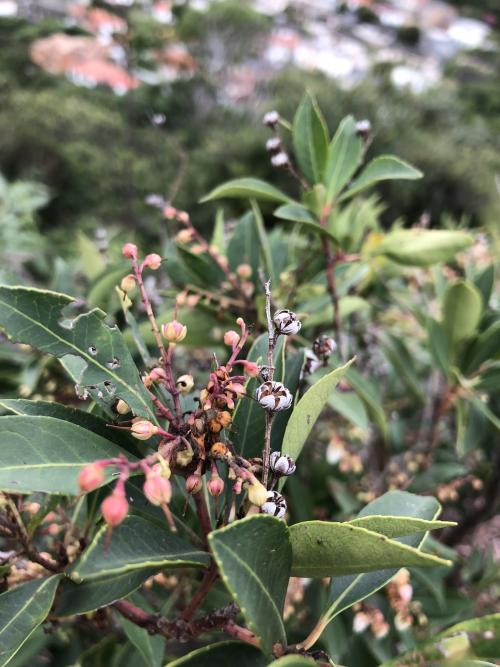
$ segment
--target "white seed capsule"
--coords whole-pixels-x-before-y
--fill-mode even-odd
[[[270,467],[272,471],[278,474],[286,476],[290,475],[294,473],[296,469],[296,467],[294,459],[286,455],[282,455],[279,451],[271,452],[270,459]]]
[[[266,143],[266,150],[269,152],[273,153],[281,150],[281,140],[279,137],[275,136],[268,139]]]
[[[290,335],[297,334],[301,328],[301,322],[293,312],[287,309],[282,309],[275,312],[273,319],[276,330],[279,334]]]
[[[263,120],[263,124],[270,127],[274,127],[279,121],[280,117],[278,112],[273,110],[273,111],[268,112],[264,115]]]
[[[365,136],[369,134],[370,133],[372,128],[371,123],[368,119],[364,119],[357,122],[355,127],[357,134],[361,136]]]
[[[287,409],[292,405],[293,397],[289,390],[280,382],[268,381],[258,387],[255,394],[256,399],[263,408],[272,411],[279,411]]]
[[[261,506],[261,512],[276,517],[280,519],[284,518],[287,510],[287,505],[285,500],[283,496],[279,493],[275,491],[268,491],[266,502]]]
[[[280,151],[271,157],[271,162],[272,166],[277,167],[284,167],[288,165],[289,163],[289,157],[287,153],[283,151]]]
[[[303,375],[306,376],[314,373],[317,369],[321,367],[322,363],[314,353],[312,350],[307,349],[305,353],[305,361],[303,369]]]

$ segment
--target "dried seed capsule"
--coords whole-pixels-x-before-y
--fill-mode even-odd
[[[322,335],[315,340],[313,344],[313,351],[316,356],[320,359],[326,361],[337,348],[337,344],[333,338],[327,335]]]
[[[287,505],[285,500],[283,496],[279,493],[275,491],[268,491],[266,501],[261,507],[261,512],[267,514],[271,515],[280,519],[284,518],[287,510]]]
[[[264,115],[263,120],[263,124],[269,127],[274,127],[279,121],[280,117],[278,112],[274,110],[269,112],[268,112]]]
[[[280,137],[275,136],[270,138],[269,138],[266,143],[266,149],[267,151],[272,153],[280,151],[282,146]]]
[[[305,353],[305,361],[303,369],[303,375],[307,376],[314,373],[317,369],[321,367],[321,362],[312,350],[307,349]]]
[[[355,128],[356,132],[359,136],[363,138],[367,138],[370,133],[372,128],[371,123],[368,119],[364,119],[357,122]]]
[[[278,451],[273,451],[270,456],[270,467],[272,471],[280,475],[287,476],[295,473],[296,467],[294,459],[287,455],[283,455]]]
[[[272,381],[267,381],[259,386],[256,392],[255,396],[260,405],[266,409],[272,411],[278,411],[288,409],[293,401],[293,397],[289,390],[280,382]]]
[[[194,380],[192,374],[184,374],[177,379],[176,384],[179,390],[183,395],[187,394],[193,390],[194,384]]]
[[[287,167],[290,163],[289,157],[287,153],[282,150],[271,157],[271,162],[272,166],[279,168],[280,167]]]
[[[301,322],[293,312],[287,309],[282,309],[275,312],[273,319],[277,333],[288,335],[297,334],[301,328]]]

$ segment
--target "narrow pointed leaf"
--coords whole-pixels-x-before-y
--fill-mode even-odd
[[[470,246],[473,242],[472,237],[465,232],[456,230],[398,229],[389,233],[377,247],[375,254],[385,256],[397,263],[407,266],[430,266],[437,263],[450,261],[459,252]]]
[[[95,309],[72,320],[66,320],[62,310],[74,302],[73,298],[63,294],[31,288],[0,286],[0,327],[13,342],[24,343],[42,351],[60,358],[69,355],[81,359],[83,370],[79,379],[79,384],[96,388],[102,395],[103,400],[113,401],[120,397],[129,405],[135,414],[154,417],[150,400],[128,349],[118,328],[109,326],[102,319],[106,316],[102,311]]]
[[[282,521],[268,515],[255,515],[232,524],[225,528],[212,532],[209,536],[210,547],[219,567],[223,580],[234,599],[238,604],[249,626],[261,640],[263,650],[269,654],[277,641],[286,647],[286,636],[282,618],[283,606],[290,573],[291,559],[291,551],[287,527]]]
[[[3,667],[7,665],[40,624],[45,620],[51,608],[60,576],[56,575],[46,578],[32,580],[0,595],[0,665]]]
[[[299,167],[306,178],[312,183],[321,181],[325,166],[328,147],[328,134],[325,122],[315,99],[311,94],[307,93],[297,110],[294,118],[292,135],[295,154]]]
[[[419,170],[402,160],[394,156],[389,155],[377,157],[368,164],[357,178],[353,181],[348,189],[339,199],[341,201],[345,200],[383,180],[416,180],[422,178],[423,174]]]
[[[316,521],[298,523],[290,527],[290,537],[293,553],[292,576],[323,578],[368,572],[393,567],[401,567],[443,565],[449,565],[449,562],[431,554],[425,554],[417,549],[388,538],[384,535],[347,523],[341,523]]]
[[[325,170],[324,181],[327,191],[327,202],[331,203],[353,176],[361,162],[363,154],[363,143],[361,139],[357,134],[355,120],[351,115],[342,120],[328,150],[327,162]]]
[[[291,202],[292,199],[273,186],[261,180],[249,177],[231,180],[217,187],[213,190],[201,200],[202,203],[223,198],[253,198],[259,200],[265,200],[283,203]]]
[[[194,651],[174,661],[169,663],[169,667],[208,667],[212,665],[219,667],[262,667],[266,667],[268,660],[259,649],[251,645],[240,642],[232,641],[228,641],[209,645]]]
[[[343,376],[354,360],[352,360],[343,366],[336,369],[322,378],[309,389],[296,405],[289,420],[284,434],[282,452],[285,454],[297,459],[321,411],[327,402],[331,394],[338,382]]]
[[[273,213],[275,217],[286,222],[290,222],[300,224],[304,232],[309,232],[328,237],[333,242],[338,244],[338,240],[328,228],[320,226],[319,222],[315,218],[307,209],[297,204],[288,204],[278,207]]]
[[[0,489],[16,493],[43,492],[66,495],[74,495],[79,493],[78,482],[78,474],[84,466],[98,459],[115,457],[123,453],[123,449],[106,439],[76,424],[45,416],[6,416],[0,418]],[[107,481],[112,477],[110,472]]]
[[[348,522],[351,525],[359,527],[382,534],[390,538],[402,537],[432,530],[435,530],[457,525],[455,522],[433,520],[435,521],[403,516],[380,516],[370,516],[358,517]]]
[[[210,559],[209,555],[181,539],[170,531],[162,528],[152,522],[137,516],[128,516],[119,526],[114,529],[112,538],[108,545],[106,541],[107,526],[103,526],[98,532],[91,543],[70,569],[68,573],[75,582],[80,582],[152,567],[172,568],[181,567],[203,567],[208,566]]]
[[[80,584],[75,583],[68,579],[64,581],[57,599],[54,614],[61,617],[88,613],[109,605],[116,601],[125,597],[140,587],[145,580],[158,572],[159,568],[148,568],[89,580]]]

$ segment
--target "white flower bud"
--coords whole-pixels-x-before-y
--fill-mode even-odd
[[[281,140],[280,138],[275,136],[268,139],[266,143],[266,149],[267,151],[272,153],[280,150],[281,148]]]
[[[270,459],[270,467],[272,471],[278,474],[286,476],[290,475],[294,473],[296,469],[295,461],[291,457],[286,455],[282,455],[279,451],[271,452]]]
[[[280,117],[278,112],[273,110],[273,111],[268,112],[264,115],[263,120],[263,124],[270,127],[274,127],[278,122]]]
[[[276,517],[280,519],[284,518],[287,510],[287,505],[285,500],[283,496],[279,493],[275,491],[268,491],[267,496],[266,502],[261,506],[261,512]]]
[[[278,411],[288,409],[293,401],[293,397],[289,390],[280,382],[268,381],[259,386],[256,391],[255,396],[260,405],[266,409],[272,411]]]
[[[290,335],[297,334],[301,328],[301,322],[293,312],[287,309],[282,309],[275,312],[273,319],[276,330],[279,334]]]
[[[289,158],[287,153],[283,151],[279,151],[281,152],[277,153],[271,157],[271,162],[272,166],[277,167],[284,167],[288,165],[289,163]]]

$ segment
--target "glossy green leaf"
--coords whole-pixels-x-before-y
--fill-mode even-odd
[[[343,201],[383,180],[414,180],[422,178],[423,173],[404,161],[394,156],[388,155],[386,156],[380,156],[374,159],[365,167],[361,173],[351,184],[347,191],[340,197],[340,201]]]
[[[24,343],[49,354],[62,358],[68,355],[78,357],[84,365],[79,384],[94,387],[101,392],[103,400],[111,402],[121,397],[137,415],[155,417],[149,397],[125,342],[118,328],[108,326],[104,321],[105,313],[96,309],[70,320],[64,319],[63,310],[74,302],[73,298],[63,294],[31,288],[15,287],[0,287],[0,327],[13,342]]]
[[[430,266],[437,263],[446,262],[454,258],[457,253],[470,246],[473,242],[473,238],[465,232],[453,230],[428,230],[416,229],[400,229],[390,232],[375,249],[375,254],[385,256],[393,261],[406,266]]]
[[[106,540],[107,526],[103,526],[97,533],[92,542],[72,565],[68,573],[74,581],[79,582],[132,571],[140,569],[151,568],[203,567],[208,566],[210,559],[209,555],[181,539],[166,528],[161,528],[154,523],[138,516],[128,516],[120,525],[113,530],[113,536],[108,545]]]
[[[295,155],[300,169],[306,178],[312,183],[321,181],[325,166],[328,147],[328,133],[325,122],[315,98],[307,92],[296,112],[293,123],[292,137]]]
[[[441,324],[432,318],[430,317],[427,323],[427,331],[429,348],[433,361],[446,377],[450,373],[450,356],[449,341]]]
[[[81,468],[97,459],[114,457],[123,454],[123,450],[104,438],[76,424],[45,416],[6,416],[0,418],[0,489],[16,493],[43,492],[66,495],[74,495],[79,492],[77,479]]]
[[[465,370],[469,373],[475,370],[483,363],[488,360],[498,358],[500,351],[500,321],[495,321],[475,338],[467,349],[466,353]]]
[[[262,180],[250,177],[231,180],[217,187],[213,190],[200,201],[202,203],[223,198],[253,198],[259,200],[267,200],[281,203],[292,202],[291,198],[286,195],[276,188]]]
[[[346,377],[349,383],[365,405],[371,417],[377,425],[383,437],[387,438],[387,422],[378,387],[371,381],[367,378],[363,376],[353,368],[349,368],[346,374]]]
[[[260,650],[252,645],[234,641],[229,641],[212,644],[196,650],[180,658],[169,663],[169,667],[215,667],[266,667],[268,661]]]
[[[322,578],[369,572],[394,567],[449,565],[449,562],[431,554],[425,554],[417,549],[388,538],[384,535],[347,523],[316,521],[298,523],[289,528],[293,554],[292,576]]]
[[[328,405],[346,419],[350,421],[356,426],[367,432],[369,428],[369,418],[364,404],[354,391],[342,391],[336,390],[331,396],[328,401]]]
[[[144,661],[144,667],[161,667],[164,663],[164,655],[166,642],[166,638],[159,635],[150,635],[146,629],[140,627],[127,619],[117,612],[116,616],[128,639],[141,655]],[[140,608],[149,613],[155,613],[155,609],[145,601],[144,597],[138,594],[129,596],[130,601]]]
[[[322,227],[313,215],[305,208],[297,204],[287,204],[279,207],[274,211],[273,215],[277,218],[283,221],[297,223],[301,225],[302,229],[306,232],[308,231],[319,235],[328,237],[333,243],[338,244],[338,240],[327,227]]]
[[[57,598],[54,614],[61,617],[88,613],[109,605],[115,601],[125,597],[140,587],[143,582],[151,576],[157,573],[159,568],[149,568],[117,574],[87,581],[80,584],[75,583],[70,580],[64,580]]]
[[[225,528],[212,532],[209,536],[209,543],[223,580],[234,599],[238,604],[249,626],[261,640],[263,650],[269,654],[277,641],[286,647],[286,636],[282,618],[283,606],[290,573],[291,559],[291,550],[287,527],[282,521],[267,515],[254,515],[232,524]]]
[[[374,593],[386,584],[398,572],[396,568],[355,575],[348,575],[332,579],[330,586],[328,602],[329,606],[324,615],[328,622],[341,612]],[[387,515],[412,517],[416,519],[435,520],[441,511],[441,507],[437,500],[431,497],[418,496],[404,491],[391,491],[384,494],[364,507],[360,513],[359,518],[363,517]],[[397,540],[412,547],[418,548],[423,544],[426,535],[416,534]]]
[[[360,164],[363,156],[363,143],[356,131],[356,124],[353,116],[348,116],[342,120],[334,137],[328,148],[327,162],[325,170],[324,181],[327,192],[327,203],[331,203],[353,176]]]
[[[301,350],[287,359],[284,365],[284,373],[282,378],[277,377],[289,390],[294,397],[298,389],[305,356],[305,351]],[[271,450],[281,450],[284,436],[289,419],[293,413],[293,409],[281,411],[275,414],[272,425],[271,438]]]
[[[260,245],[259,236],[256,223],[253,212],[249,212],[238,220],[228,243],[227,256],[230,269],[234,272],[241,263],[249,264],[252,269],[252,278],[258,281],[258,269],[260,265]]]
[[[477,329],[481,317],[482,309],[482,299],[481,294],[478,289],[474,284],[464,280],[459,280],[447,287],[444,297],[442,311],[442,325],[452,345],[459,343],[471,337]]]
[[[299,401],[295,407],[286,428],[283,440],[282,453],[297,459],[319,415],[337,384],[354,360],[352,360],[343,366],[336,369],[323,377],[309,389]]]
[[[105,420],[93,414],[59,403],[47,401],[20,399],[0,399],[0,407],[13,414],[21,416],[45,416],[73,423],[106,439],[119,446],[123,446],[129,451],[137,451],[137,441],[126,432],[111,428]]]
[[[40,624],[45,620],[51,608],[60,577],[57,575],[46,578],[36,579],[20,585],[0,595],[0,667],[7,665]]]

